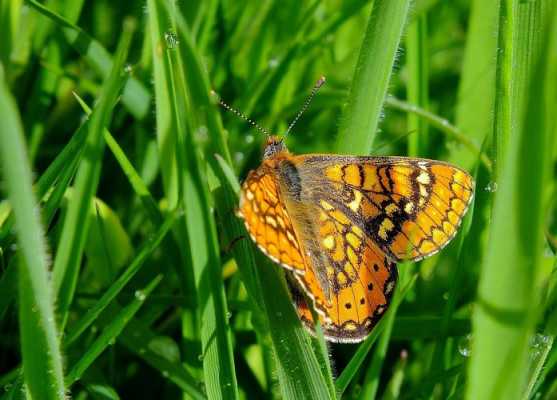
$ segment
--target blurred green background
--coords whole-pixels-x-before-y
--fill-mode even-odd
[[[554,121],[557,102],[557,6],[553,0],[398,0],[134,1],[0,0],[0,399],[238,398],[457,399],[551,399],[557,397],[557,354],[552,345],[557,330],[555,256],[557,240]],[[399,284],[389,312],[363,344],[327,345],[319,331],[314,339],[301,326],[290,303],[282,271],[257,250],[234,215],[240,181],[260,163],[264,135],[217,105],[211,91],[276,134],[284,133],[321,74],[328,79],[286,141],[294,154],[316,152],[370,155],[408,155],[449,161],[469,171],[476,178],[476,196],[458,235],[442,253],[418,263],[399,265]]]

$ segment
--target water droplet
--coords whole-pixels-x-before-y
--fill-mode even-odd
[[[485,190],[492,193],[496,192],[498,188],[498,186],[496,182],[491,181],[486,185]]]
[[[144,292],[140,290],[136,290],[134,294],[136,298],[140,301],[144,301],[146,298],[146,296]]]
[[[108,345],[112,346],[114,345],[116,341],[115,338],[111,338],[108,342]]]
[[[131,74],[133,71],[133,67],[130,63],[126,64],[124,68],[124,72],[127,74]]]
[[[8,392],[12,387],[12,384],[8,383],[9,384],[4,385],[4,391]]]
[[[253,143],[255,139],[254,136],[255,135],[249,135],[249,134],[244,137],[244,139],[245,143],[249,144]]]
[[[529,342],[530,358],[535,359],[542,355],[547,349],[551,344],[551,337],[540,333],[537,333],[530,338]]]
[[[178,37],[175,32],[171,31],[167,31],[164,36],[165,41],[167,45],[167,48],[172,49],[176,48],[179,43],[178,38]]]
[[[231,319],[232,315],[232,314],[229,310],[226,314],[226,318],[227,322]]]
[[[458,350],[460,354],[464,357],[470,357],[471,354],[472,336],[473,335],[469,334],[463,337],[462,337],[458,343]]]
[[[199,354],[198,356],[198,360],[201,361],[203,361],[204,356],[202,355],[204,354]]]
[[[18,250],[18,246],[17,243],[14,243],[10,245],[10,250],[12,250],[14,252]]]
[[[166,379],[169,375],[169,372],[167,370],[163,370],[162,373],[162,374]]]
[[[243,161],[244,157],[244,153],[240,152],[235,152],[234,155],[234,159],[236,163]]]
[[[197,130],[195,132],[195,136],[198,141],[203,142],[207,142],[209,138],[208,133],[208,129],[207,127],[202,125],[203,126],[199,126]]]
[[[274,68],[278,67],[279,63],[278,59],[274,57],[270,59],[268,63],[269,67],[270,68]]]

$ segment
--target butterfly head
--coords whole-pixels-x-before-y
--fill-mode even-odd
[[[283,138],[276,136],[271,135],[267,137],[265,146],[264,151],[263,158],[266,159],[274,157],[279,154],[288,151]]]

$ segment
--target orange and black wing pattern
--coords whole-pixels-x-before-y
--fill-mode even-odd
[[[313,191],[313,202],[327,201],[340,213],[344,214],[353,224],[357,226],[392,260],[418,260],[436,253],[454,237],[473,197],[474,184],[470,174],[456,167],[439,161],[399,157],[353,157],[316,155],[303,157],[300,163],[301,170],[310,171],[306,180],[308,186],[312,186],[312,179],[318,189]]]
[[[359,342],[367,336],[387,309],[396,284],[397,276],[396,265],[380,250],[372,242],[359,227],[355,225],[343,214],[323,200],[314,212],[318,217],[316,223],[316,237],[321,243],[321,251],[325,257],[309,266],[304,273],[294,276],[297,285],[304,290],[313,301],[315,309],[319,315],[324,334],[329,341],[340,342]],[[301,319],[308,328],[313,328],[313,321],[302,298],[294,295],[293,299]],[[325,274],[329,293],[326,293],[319,277],[321,273]]]
[[[238,214],[244,220],[246,228],[253,240],[266,255],[282,266],[297,273],[302,273],[305,269],[301,246],[299,242],[284,204],[280,198],[277,181],[272,173],[263,164],[259,169],[252,171],[243,183]]]

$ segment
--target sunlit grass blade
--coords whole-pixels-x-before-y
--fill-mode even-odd
[[[80,267],[86,235],[90,223],[88,212],[90,203],[97,189],[101,167],[101,161],[104,148],[103,130],[109,122],[116,99],[124,82],[123,67],[127,54],[135,25],[132,21],[128,20],[124,24],[123,33],[111,72],[105,83],[97,106],[91,117],[88,127],[88,134],[85,144],[85,155],[78,169],[72,201],[69,206],[56,255],[53,270],[54,289],[57,294],[57,302],[62,328],[65,324],[68,310],[73,298]]]
[[[113,343],[125,327],[127,323],[137,312],[144,303],[146,299],[161,281],[163,277],[162,275],[157,275],[144,289],[136,291],[134,295],[134,299],[126,306],[121,309],[121,310],[103,330],[102,332],[88,348],[81,358],[70,368],[65,380],[67,385],[70,386],[81,377],[84,372],[107,347]]]
[[[473,0],[471,7],[470,20],[461,74],[461,81],[458,88],[458,94],[455,125],[463,132],[465,132],[469,140],[477,146],[480,146],[491,131],[493,124],[495,89],[493,82],[495,81],[496,59],[498,49],[497,36],[493,33],[498,31],[498,18],[499,0]],[[449,144],[451,158],[456,164],[466,168],[472,167],[476,157],[456,144]]]
[[[201,353],[206,389],[209,397],[214,398],[234,399],[238,397],[238,392],[228,317],[228,312],[223,283],[216,227],[211,207],[213,201],[209,191],[207,173],[207,164],[202,160],[194,139],[197,125],[193,99],[187,98],[190,83],[183,68],[185,60],[181,59],[178,49],[180,42],[175,33],[169,35],[168,30],[175,24],[168,16],[175,15],[176,11],[167,13],[162,1],[155,0],[148,2],[149,9],[158,16],[158,39],[154,43],[164,42],[161,61],[166,72],[164,76],[170,108],[170,118],[174,120],[176,147],[172,155],[176,159],[179,201],[183,205],[186,216],[184,222],[188,236],[196,240],[190,242],[190,251],[197,294],[197,302],[202,306],[196,311],[200,322]],[[183,109],[190,116],[187,120],[182,117]]]
[[[427,11],[413,19],[408,28],[408,34],[406,38],[407,60],[406,66],[408,75],[407,96],[409,102],[418,106],[424,109],[428,109],[429,85],[429,61],[428,34]],[[408,114],[408,125],[407,130],[411,132],[408,138],[408,155],[415,157],[419,156],[424,157],[427,155],[426,151],[428,148],[428,126],[424,120],[413,114]]]
[[[109,52],[97,41],[92,38],[80,28],[63,17],[57,14],[34,0],[25,0],[28,5],[53,21],[61,28],[64,35],[68,41],[91,65],[103,78],[107,79],[113,67],[113,63],[117,60],[112,60]],[[136,118],[141,119],[145,117],[149,110],[151,98],[149,93],[145,87],[136,79],[131,77],[127,82],[122,93],[122,102]]]
[[[343,113],[338,135],[336,141],[336,150],[338,153],[368,155],[371,150],[381,116],[383,105],[385,99],[401,36],[405,25],[410,2],[409,0],[375,0],[360,50],[360,54],[352,81],[350,92],[347,99],[347,105]]]
[[[546,207],[545,188],[551,180],[549,173],[554,131],[553,116],[555,110],[557,61],[554,50],[557,40],[557,8],[553,3],[541,14],[541,1],[523,3],[509,1],[501,3],[500,18],[500,41],[503,51],[499,54],[496,93],[498,97],[494,126],[499,160],[496,166],[498,188],[494,199],[490,235],[478,291],[478,297],[473,320],[474,346],[468,371],[469,381],[467,398],[520,398],[524,392],[527,370],[526,365],[529,341],[533,330],[539,301],[538,288],[543,253],[544,211]],[[515,65],[522,65],[529,73],[516,70]],[[523,18],[529,14],[534,18]],[[530,42],[527,47],[522,41]]]
[[[18,267],[20,338],[24,370],[25,382],[30,393],[34,398],[53,399],[65,399],[65,393],[62,360],[55,321],[52,290],[48,275],[48,260],[47,249],[36,201],[33,194],[31,169],[27,157],[23,132],[16,104],[5,83],[2,68],[0,67],[0,136],[0,163],[3,177],[15,217],[15,226],[19,244]]]

